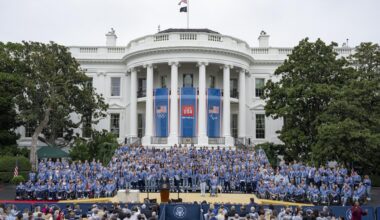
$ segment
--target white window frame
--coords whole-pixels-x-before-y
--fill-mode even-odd
[[[110,78],[110,96],[113,97],[120,97],[121,95],[121,88],[122,82],[121,84],[122,78],[118,76],[113,76],[111,77]],[[119,79],[119,88],[118,95],[113,95],[113,79]]]

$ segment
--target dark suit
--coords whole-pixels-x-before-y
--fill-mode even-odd
[[[162,176],[164,177],[161,177],[160,182],[160,189],[163,190],[161,189],[165,189],[169,190],[170,189],[170,185],[169,178],[165,177],[167,176]]]

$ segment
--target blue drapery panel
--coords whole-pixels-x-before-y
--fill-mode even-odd
[[[196,134],[197,120],[197,108],[196,89],[194,88],[181,88],[180,99],[180,124],[181,136],[184,137],[194,137],[198,134]]]
[[[167,137],[169,132],[168,122],[168,118],[169,114],[168,115],[169,105],[169,93],[167,88],[159,88],[154,90],[154,108],[155,128],[155,133],[156,137]]]
[[[221,91],[222,90],[218,89],[209,88],[208,90],[207,103],[207,116],[208,124],[207,131],[208,137],[213,138],[215,138],[220,137],[221,119]]]

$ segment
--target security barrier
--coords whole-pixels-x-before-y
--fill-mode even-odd
[[[187,219],[191,220],[198,219],[203,220],[203,216],[210,210],[210,204],[196,204],[176,203],[174,204],[160,204],[159,219],[162,220],[187,220]],[[67,208],[67,205],[73,206],[75,203],[3,203],[6,206],[15,204],[18,210],[22,212],[26,209],[33,211],[34,207],[47,205],[50,207],[57,207],[62,210]],[[340,206],[331,206],[327,209],[337,217],[341,216],[349,220],[351,219],[351,206],[342,207]],[[112,203],[78,203],[82,212],[82,215],[86,215],[93,206],[95,204],[99,207],[104,208],[111,209],[113,204]],[[368,206],[362,206],[361,208],[369,213],[361,219],[366,220],[370,220],[375,219],[380,220],[380,207],[375,208]],[[250,211],[252,205],[245,205],[245,211],[241,209],[243,205],[239,204],[223,204],[223,206],[228,212],[233,205],[237,213],[242,217],[245,217],[241,215]],[[311,207],[304,207],[302,208],[305,213],[312,211],[318,210],[319,212],[323,210],[323,206],[313,206]],[[135,206],[141,207],[142,204],[138,203],[129,204],[121,204],[121,208],[127,207],[130,209]],[[216,215],[222,204],[214,204],[212,212]],[[278,214],[286,206],[273,206]],[[261,206],[266,210],[269,206]],[[258,211],[258,206],[255,204],[256,211]],[[295,207],[293,206],[289,208],[295,209]]]

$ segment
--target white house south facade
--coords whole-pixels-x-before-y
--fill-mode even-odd
[[[286,59],[292,48],[269,47],[269,36],[264,32],[260,33],[258,47],[252,47],[242,40],[206,29],[170,29],[133,40],[126,46],[116,46],[116,36],[113,30],[107,34],[106,46],[93,47],[81,46],[69,47],[72,54],[78,61],[88,76],[92,78],[92,85],[98,93],[102,94],[109,105],[108,116],[95,125],[96,130],[106,129],[116,134],[121,142],[133,143],[138,142],[147,146],[171,146],[175,144],[193,144],[197,146],[232,146],[236,144],[256,144],[266,142],[280,143],[276,131],[280,130],[284,121],[280,119],[276,120],[265,116],[265,101],[260,98],[263,92],[263,87],[267,80],[280,80],[273,75],[276,68]],[[27,145],[30,141],[28,128],[19,128],[18,131],[21,135],[19,145]],[[354,50],[346,46],[335,50],[342,56],[350,55]],[[85,136],[82,128],[75,131]]]

